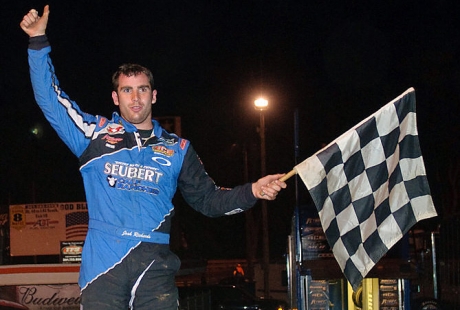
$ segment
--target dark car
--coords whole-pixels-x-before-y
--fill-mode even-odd
[[[215,285],[211,286],[199,286],[179,287],[180,307],[181,310],[250,310],[283,310],[287,309],[287,304],[283,301],[272,299],[265,299],[259,298],[242,289],[239,287],[232,285]]]

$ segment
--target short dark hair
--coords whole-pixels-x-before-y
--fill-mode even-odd
[[[112,82],[113,90],[116,91],[118,90],[119,82],[119,78],[121,74],[125,75],[126,76],[136,76],[136,75],[144,73],[148,78],[150,83],[151,88],[153,89],[154,85],[154,81],[152,72],[147,68],[137,64],[133,64],[129,63],[127,64],[122,64],[118,69],[113,75],[112,78]]]

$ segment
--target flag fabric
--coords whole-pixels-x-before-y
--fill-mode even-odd
[[[306,185],[318,211],[322,226],[335,257],[347,279],[355,291],[365,276],[398,240],[417,222],[437,215],[431,196],[418,138],[415,105],[415,90],[411,88],[361,122],[319,151],[293,168]]]
[[[66,214],[66,240],[74,239],[83,240],[85,239],[88,229],[89,216],[87,211],[81,211],[77,212],[74,212]]]

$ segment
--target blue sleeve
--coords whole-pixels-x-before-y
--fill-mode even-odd
[[[45,36],[36,37],[30,38],[28,51],[29,59],[30,75],[35,98],[46,118],[62,140],[78,158],[89,144],[93,132],[96,126],[97,117],[86,113],[82,112],[76,103],[70,99],[64,91],[60,88],[49,53],[51,52],[51,48]]]

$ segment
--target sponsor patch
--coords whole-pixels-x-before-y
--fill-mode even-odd
[[[187,140],[183,139],[182,138],[180,145],[180,147],[182,150],[185,149],[186,143],[187,145]]]
[[[166,148],[165,146],[160,145],[156,145],[152,147],[153,152],[155,153],[159,153],[164,155],[170,157],[174,155],[174,150]]]
[[[109,134],[123,134],[125,131],[123,126],[119,124],[109,124],[106,128]]]
[[[113,145],[118,143],[119,142],[123,141],[123,138],[119,138],[113,137],[108,134],[106,134],[103,138],[102,136],[102,140],[106,140],[109,143]]]
[[[143,182],[146,182],[158,184],[163,173],[156,168],[147,166],[142,166],[135,164],[130,164],[118,162],[112,163],[107,162],[104,166],[104,172],[107,176],[106,180],[109,186],[118,190],[135,191],[141,192],[154,195],[159,195],[159,189]],[[164,161],[168,160],[162,157]]]
[[[104,117],[102,117],[99,121],[99,125],[97,126],[102,127],[104,127],[102,126],[106,123],[107,119]]]

